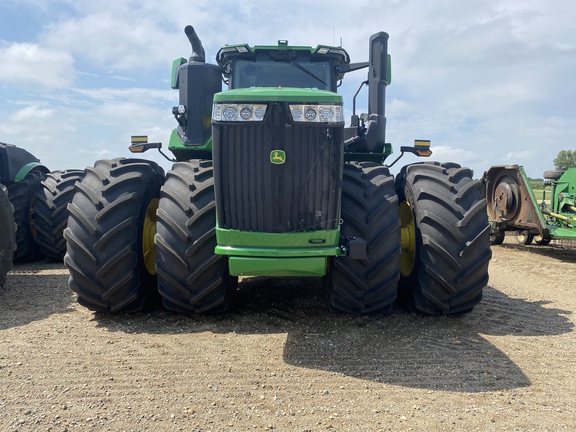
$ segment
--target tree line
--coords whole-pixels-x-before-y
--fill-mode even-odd
[[[569,168],[576,167],[576,150],[561,150],[553,161],[556,170],[560,170],[564,171]]]

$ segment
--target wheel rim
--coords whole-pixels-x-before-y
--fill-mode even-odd
[[[497,185],[494,190],[493,203],[494,201],[494,210],[496,214],[501,220],[508,221],[513,219],[518,211],[519,207],[519,197],[520,197],[518,184],[511,176],[504,176],[498,180]]]
[[[142,243],[144,263],[148,273],[152,275],[156,274],[155,262],[156,258],[154,238],[156,233],[156,225],[157,217],[156,215],[159,203],[159,198],[155,198],[150,201],[145,214],[142,237]]]
[[[407,201],[403,201],[399,207],[401,226],[401,259],[400,264],[402,276],[406,277],[410,275],[413,269],[416,256],[416,231],[411,206]]]
[[[533,240],[534,240],[535,243],[539,245],[543,245],[544,246],[549,244],[551,240],[547,238],[545,238],[540,235],[536,235]]]
[[[525,245],[529,245],[532,242],[533,236],[529,231],[525,230],[518,232],[517,239],[518,243]]]

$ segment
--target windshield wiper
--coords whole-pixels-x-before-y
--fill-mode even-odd
[[[280,56],[286,60],[287,62],[303,72],[310,76],[314,78],[328,88],[328,84],[325,82],[319,77],[304,67],[299,63],[294,60],[290,59],[287,54],[281,53],[280,52]]]

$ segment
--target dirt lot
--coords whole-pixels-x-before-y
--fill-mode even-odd
[[[242,281],[234,310],[222,316],[188,318],[159,309],[147,314],[110,316],[93,313],[77,305],[67,286],[67,272],[61,264],[43,262],[15,267],[0,295],[0,431],[166,430],[205,431],[287,430],[292,431],[469,430],[574,430],[576,426],[576,337],[574,331],[576,304],[576,250],[559,247],[524,247],[508,242],[495,248],[490,270],[491,278],[482,303],[470,314],[463,317],[426,318],[397,311],[390,316],[359,318],[331,315],[324,308],[318,281],[302,279],[290,281],[258,277]]]

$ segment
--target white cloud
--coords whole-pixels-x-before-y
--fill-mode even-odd
[[[343,43],[354,63],[367,60],[369,35],[382,29],[390,34],[389,48],[393,59],[393,83],[388,89],[388,138],[398,155],[400,145],[410,145],[415,138],[431,138],[435,159],[447,158],[472,167],[479,175],[492,164],[513,162],[527,166],[531,177],[549,169],[558,151],[573,146],[571,139],[576,126],[576,87],[571,84],[576,73],[576,36],[572,30],[576,3],[570,0],[504,0],[496,2],[490,0],[370,1],[332,1],[329,5],[307,1],[273,2],[263,0],[234,4],[220,0],[185,2],[178,0],[120,0],[105,3],[82,0],[7,0],[0,5],[0,13],[10,22],[10,8],[25,8],[28,23],[3,30],[0,46],[0,82],[5,100],[0,102],[0,139],[32,148],[51,167],[91,165],[95,158],[126,155],[130,134],[149,133],[151,141],[166,141],[175,123],[169,109],[178,102],[177,92],[168,88],[171,60],[190,55],[190,46],[182,30],[186,24],[193,24],[204,44],[208,61],[212,62],[218,47],[228,43],[275,44],[278,39],[288,39],[291,44],[310,45]],[[351,112],[351,97],[366,74],[362,71],[346,77],[340,92],[345,96],[346,112]],[[358,112],[366,105],[364,92],[358,101]],[[401,164],[414,161],[410,155]]]
[[[100,88],[96,89],[78,88],[72,89],[76,94],[84,96],[94,101],[111,101],[126,100],[128,99],[136,101],[148,102],[152,100],[161,100],[175,103],[175,98],[176,92],[173,90],[158,90],[143,88]]]
[[[39,85],[45,88],[62,88],[68,86],[72,82],[74,77],[73,64],[73,57],[67,52],[43,47],[36,44],[28,43],[3,43],[0,47],[0,80],[9,83],[24,83],[30,85]]]
[[[141,18],[129,24],[126,19],[122,19],[107,11],[103,11],[81,17],[72,18],[47,25],[41,38],[41,44],[60,50],[71,53],[83,59],[84,63],[88,65],[96,65],[103,68],[111,68],[120,70],[147,69],[155,66],[160,62],[168,62],[172,60],[172,56],[168,56],[166,48],[169,36],[158,27],[151,18]]]

